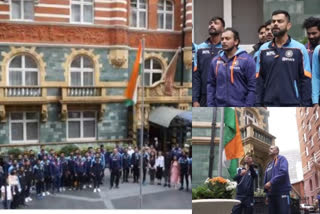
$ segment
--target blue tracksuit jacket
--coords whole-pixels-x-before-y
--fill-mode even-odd
[[[256,101],[257,106],[311,106],[311,71],[308,53],[305,47],[300,43],[289,37],[286,43],[281,48],[277,48],[274,40],[266,43],[260,48],[257,58],[256,69],[257,82],[256,91],[257,96]]]
[[[248,197],[248,196],[253,197],[254,193],[254,180],[257,176],[257,175],[253,167],[254,166],[250,166],[247,172],[247,173],[242,176],[240,175],[241,171],[241,168],[239,168],[238,173],[235,177],[234,179],[237,183],[237,188],[236,195],[237,193],[237,198]]]
[[[266,169],[264,183],[265,184],[270,181],[271,183],[271,192],[267,192],[268,195],[283,195],[288,194],[291,190],[291,186],[288,169],[288,162],[287,160],[284,156],[278,155],[278,157],[274,160],[269,163]],[[271,175],[271,179],[267,181],[267,174],[268,170],[272,170]]]
[[[312,99],[313,104],[319,103],[320,87],[320,45],[319,45],[315,48],[312,61]]]
[[[210,38],[204,42],[196,46],[195,49],[194,69],[192,73],[192,102],[198,102],[202,105],[206,106],[206,101],[205,103],[207,91],[207,80],[208,72],[210,68],[210,64],[212,60],[218,53],[222,48],[221,43],[217,44],[218,45],[211,44]]]
[[[207,102],[209,107],[220,106],[253,106],[255,103],[255,88],[256,84],[255,71],[255,63],[251,55],[250,55],[245,51],[239,48],[233,57],[229,59],[227,57],[223,51],[216,57],[212,61],[208,75],[207,92]]]

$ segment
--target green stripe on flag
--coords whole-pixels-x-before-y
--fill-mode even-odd
[[[232,159],[230,163],[230,165],[228,169],[229,174],[232,179],[236,176],[237,172],[238,164],[238,159]]]
[[[224,121],[225,125],[224,130],[224,147],[235,137],[236,133],[236,125],[235,110],[231,108],[225,108],[224,111]]]

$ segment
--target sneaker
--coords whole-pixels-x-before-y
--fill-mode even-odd
[[[85,186],[84,184],[83,189],[86,189],[86,185]]]
[[[29,202],[28,198],[25,198],[25,203]]]
[[[97,190],[95,187],[93,191],[95,194]]]
[[[43,198],[45,196],[45,192],[43,192],[42,194]]]
[[[48,190],[46,193],[47,196],[51,194],[50,193]]]
[[[89,188],[92,188],[92,185],[89,185]]]
[[[30,197],[28,197],[30,202],[32,201],[32,198]]]
[[[66,191],[66,189],[67,188],[63,187],[63,191]]]
[[[101,189],[99,188],[96,190],[99,192],[101,192]]]
[[[63,188],[61,186],[59,189],[59,192],[62,192],[63,190]]]

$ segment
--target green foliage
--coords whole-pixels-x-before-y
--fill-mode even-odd
[[[201,185],[194,189],[192,189],[192,198],[193,200],[198,199],[230,199],[234,197],[235,193],[235,189],[229,190],[227,190],[228,183],[221,183],[217,182],[213,183],[211,182],[209,182],[202,185]]]
[[[266,194],[263,189],[257,189],[254,193],[254,197],[265,197],[266,195]]]
[[[63,153],[61,152],[65,153],[65,156],[69,156],[70,152],[76,152],[74,151],[80,148],[76,146],[71,144],[72,145],[67,145],[61,148],[61,151],[60,149],[59,154]]]
[[[8,154],[11,155],[15,156],[13,157],[15,158],[19,157],[17,156],[24,153],[19,149],[17,148],[13,148],[9,150],[8,149]]]

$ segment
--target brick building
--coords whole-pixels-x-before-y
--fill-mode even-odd
[[[142,88],[139,88],[138,104],[134,108],[127,108],[124,104],[124,91],[131,72],[140,38],[144,37],[146,41],[145,58],[145,123],[146,133],[156,133],[159,128],[149,123],[149,115],[160,106],[172,107],[176,109],[187,110],[191,105],[191,48],[192,0],[186,0],[184,5],[180,0],[0,0],[0,147],[3,151],[9,146],[23,146],[36,147],[40,144],[48,144],[61,145],[69,143],[136,143],[141,116],[140,112]],[[172,96],[164,95],[164,79],[168,66],[179,46],[184,46],[184,56],[178,60]],[[174,129],[169,136],[174,141],[179,134],[179,129]],[[185,14],[185,23],[180,17]],[[151,139],[155,136],[146,136]]]
[[[297,108],[296,113],[298,130],[299,134],[300,150],[302,162],[304,182],[304,190],[306,203],[313,204],[313,201],[317,198],[317,194],[320,190],[319,181],[320,174],[315,169],[313,166],[313,160],[319,161],[320,155],[320,121],[319,117],[320,109],[319,107],[310,107],[308,108]]]

